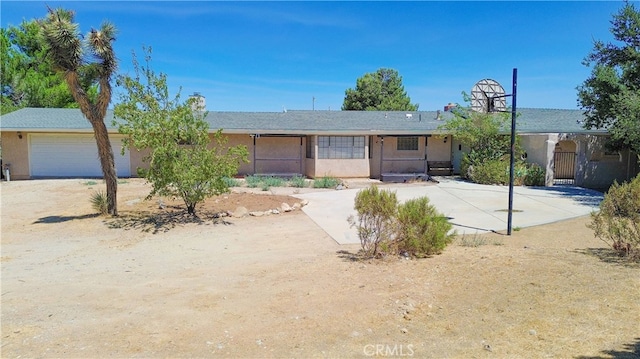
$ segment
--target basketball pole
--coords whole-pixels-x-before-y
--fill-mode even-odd
[[[515,151],[516,127],[516,114],[517,72],[517,68],[513,68],[512,93],[512,108],[511,113],[512,117],[511,120],[510,161],[510,166],[509,173],[510,177],[509,182],[509,193],[508,216],[508,220],[507,235],[511,235],[512,231],[513,200],[514,182]]]

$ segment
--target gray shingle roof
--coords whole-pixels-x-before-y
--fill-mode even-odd
[[[447,112],[440,112],[441,121],[436,119],[438,111],[417,111],[413,112],[397,111],[300,111],[294,110],[285,112],[209,112],[206,119],[212,131],[222,128],[224,133],[263,134],[296,134],[300,135],[323,134],[335,134],[366,135],[370,134],[395,135],[433,134],[440,132],[438,128],[451,114]],[[79,109],[25,108],[0,117],[0,130],[5,131],[72,132],[92,132],[92,128]],[[524,108],[518,110],[517,129],[518,133],[602,133],[607,131],[589,131],[582,128],[583,114],[581,110],[537,109]],[[112,126],[113,111],[109,110],[105,121],[110,132],[117,132],[116,128]]]

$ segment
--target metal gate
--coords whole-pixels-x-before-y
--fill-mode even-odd
[[[576,154],[573,152],[554,152],[554,184],[574,184],[575,178],[575,166]]]

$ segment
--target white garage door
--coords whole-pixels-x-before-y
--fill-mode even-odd
[[[30,138],[30,169],[32,177],[103,177],[96,142],[93,135],[58,135],[32,134]],[[120,154],[122,137],[116,136],[110,136],[115,158],[116,169],[118,177],[127,177],[131,175],[129,151],[126,151],[124,156]]]

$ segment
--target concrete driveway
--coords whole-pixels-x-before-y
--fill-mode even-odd
[[[448,218],[459,234],[485,233],[491,231],[506,231],[508,218],[508,186],[479,185],[454,178],[438,178],[439,184],[413,184],[381,185],[380,188],[395,191],[400,202],[426,195],[435,207]],[[564,186],[552,187],[514,187],[512,228],[519,228],[544,224],[586,215],[597,209],[603,197],[603,193],[577,187]],[[349,244],[360,243],[356,229],[350,227],[346,219],[351,215],[356,215],[353,205],[355,197],[359,189],[346,189],[327,192],[317,192],[295,195],[296,197],[309,200],[309,204],[303,208],[304,212],[339,244]]]

